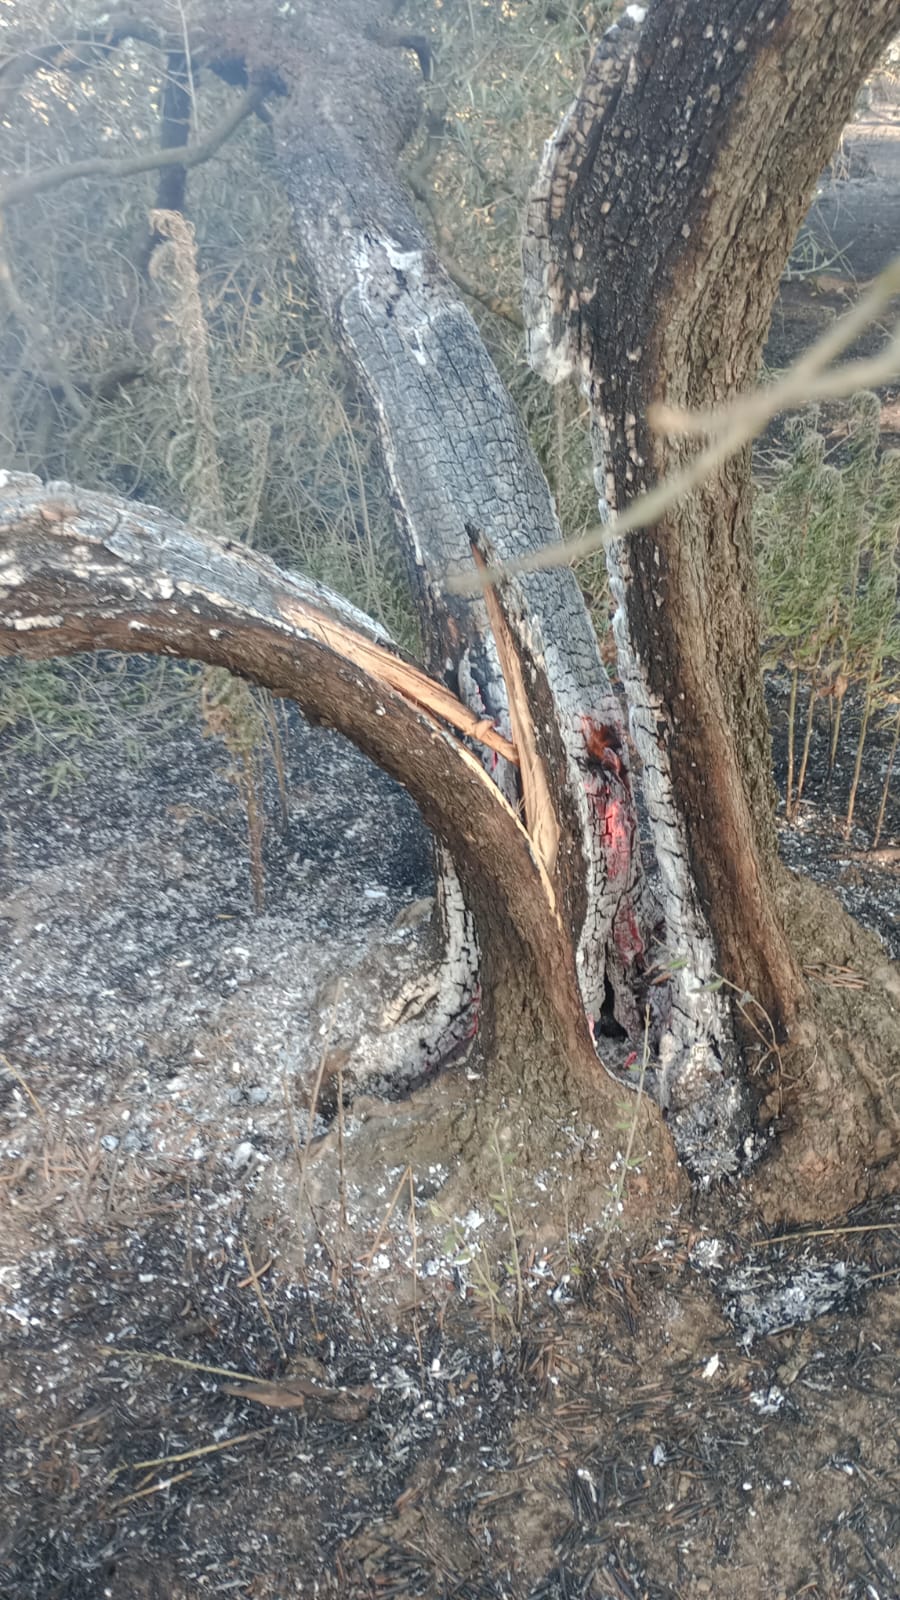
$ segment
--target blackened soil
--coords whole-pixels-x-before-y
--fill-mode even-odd
[[[896,713],[890,722],[875,720],[866,738],[850,830],[846,829],[861,723],[861,695],[851,689],[845,700],[835,761],[830,765],[834,703],[820,700],[815,709],[808,764],[801,799],[790,821],[785,815],[788,754],[789,675],[773,673],[768,680],[768,701],[773,733],[774,770],[781,800],[779,811],[779,847],[786,864],[834,891],[852,916],[880,937],[891,957],[900,959],[900,771],[894,770],[888,787],[878,846],[873,843],[889,771]],[[809,686],[801,685],[795,716],[795,759],[792,789],[796,790],[809,705]]]
[[[266,908],[253,915],[243,817],[225,752],[190,719],[142,729],[140,760],[124,746],[117,687],[80,754],[86,778],[50,797],[47,759],[22,746],[2,770],[4,975],[0,996],[0,1593],[11,1600],[199,1600],[206,1595],[337,1600],[700,1600],[896,1600],[900,1593],[900,1447],[897,1434],[900,1210],[886,1201],[810,1237],[751,1239],[736,1201],[675,1215],[640,1256],[575,1224],[563,1244],[541,1253],[480,1252],[479,1238],[520,1215],[519,1173],[509,1168],[507,1215],[447,1217],[444,1238],[424,1249],[442,1173],[413,1173],[408,1210],[403,1169],[384,1173],[377,1210],[342,1251],[317,1237],[301,1269],[286,1240],[302,1219],[264,1211],[261,1174],[300,1155],[315,1068],[328,1041],[335,979],[351,980],[376,944],[399,969],[422,955],[405,913],[429,892],[427,841],[408,800],[336,739],[286,725],[289,825],[279,834],[274,774],[267,775]],[[812,841],[809,862],[844,894],[856,893],[834,826],[847,787],[846,763],[838,768],[827,809],[820,763],[810,770],[803,828],[782,835]],[[852,846],[864,850],[879,787],[877,743]],[[859,908],[890,935],[887,887]],[[777,752],[783,752],[784,685],[772,684]],[[897,809],[890,811],[883,842],[897,841]],[[353,1169],[346,1173],[348,1210],[358,1198]],[[522,1326],[512,1326],[521,1278]]]

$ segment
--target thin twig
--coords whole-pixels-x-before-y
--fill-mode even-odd
[[[100,1345],[101,1353],[114,1356],[175,1365],[193,1371],[239,1380],[256,1384],[261,1381],[258,1374],[253,1375],[233,1370],[205,1364],[159,1352],[136,1350],[106,1345]]]
[[[43,1122],[47,1122],[47,1114],[37,1097],[31,1089],[20,1069],[4,1054],[0,1051],[0,1065],[4,1066],[16,1080]]]
[[[886,381],[900,372],[900,326],[896,327],[881,354],[827,370],[829,364],[848,348],[900,290],[900,256],[875,278],[864,296],[821,337],[778,381],[753,390],[716,411],[688,414],[659,405],[651,408],[647,418],[659,432],[707,435],[711,441],[687,465],[635,499],[627,509],[579,538],[544,547],[530,555],[472,573],[449,574],[444,581],[448,591],[474,595],[510,576],[569,564],[608,546],[626,534],[656,525],[687,493],[705,481],[715,469],[753,440],[780,411],[794,409],[816,399],[839,398]]]
[[[345,1162],[343,1085],[343,1057],[338,1051],[337,1066],[337,1134],[339,1177],[339,1219],[341,1242],[341,1251],[343,1256],[343,1243],[346,1233],[348,1220],[347,1207],[347,1194]]]
[[[109,1510],[116,1512],[131,1503],[166,1490],[194,1474],[195,1468],[189,1468],[182,1472],[148,1487],[129,1494],[113,1503]]]
[[[873,1284],[885,1281],[900,1274],[900,1266],[875,1274],[871,1274],[866,1278],[863,1286],[868,1287]]]
[[[800,1240],[849,1234],[888,1231],[900,1231],[900,1219],[889,1223],[876,1223],[827,1227],[816,1229],[799,1231],[747,1242],[746,1249],[757,1249]]]
[[[137,156],[117,160],[103,157],[92,157],[78,162],[50,167],[13,179],[0,193],[0,210],[75,179],[98,177],[106,179],[125,178],[166,166],[179,165],[190,168],[203,163],[212,157],[242,122],[262,105],[268,91],[266,84],[253,84],[207,137],[193,144],[162,150],[149,151]]]
[[[524,321],[520,309],[490,289],[480,286],[459,263],[452,251],[452,237],[442,222],[434,195],[415,173],[407,173],[407,179],[414,195],[428,209],[440,249],[440,263],[449,278],[470,298],[475,300],[498,317],[508,322],[520,331],[524,331]]]
[[[123,1463],[110,1473],[106,1481],[110,1483],[126,1471],[141,1471],[206,1456],[226,1449],[230,1446],[258,1437],[269,1432],[271,1428],[261,1428],[242,1433],[227,1439],[173,1454],[130,1463]]]
[[[245,1235],[241,1234],[242,1247],[249,1269],[249,1277],[244,1283],[252,1284],[260,1309],[274,1339],[282,1360],[287,1361],[287,1352],[276,1326],[269,1307],[263,1294],[259,1279],[263,1271],[267,1270],[272,1263],[271,1256],[265,1267],[260,1269],[255,1268],[251,1251]]]
[[[884,820],[888,796],[900,741],[900,705],[898,705],[892,742],[889,750],[879,808],[872,840],[872,850],[878,847]]]
[[[417,1255],[417,1235],[415,1209],[415,1184],[412,1166],[407,1167],[409,1187],[409,1224],[412,1246],[412,1254],[413,1330],[418,1354],[423,1393],[425,1385],[424,1357],[418,1319],[418,1278]]]
[[[258,1268],[253,1267],[247,1276],[238,1281],[237,1288],[244,1289],[250,1286],[254,1281],[262,1278],[271,1268],[274,1264],[275,1257],[270,1255],[262,1266]]]
[[[370,1264],[386,1230],[392,1214],[396,1206],[403,1188],[411,1174],[411,1169],[408,1165],[404,1170],[393,1194],[379,1228],[374,1242],[370,1250],[362,1259],[364,1265]]]

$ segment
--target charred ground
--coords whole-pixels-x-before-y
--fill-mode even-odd
[[[297,1235],[311,1224],[278,1205],[277,1175],[297,1169],[317,1062],[351,1033],[370,1030],[390,980],[422,961],[429,874],[426,838],[404,796],[336,739],[288,723],[288,834],[267,830],[265,913],[252,915],[242,816],[223,750],[188,718],[168,725],[130,766],[121,743],[121,681],[112,674],[96,710],[88,778],[49,798],[47,760],[21,747],[6,767],[3,914],[8,932],[4,1011],[2,1247],[4,1439],[2,1590],[18,1600],[242,1594],[252,1596],[617,1597],[895,1596],[900,1590],[896,1361],[900,1210],[890,1201],[835,1221],[822,1236],[761,1245],[735,1194],[698,1200],[639,1250],[617,1236],[613,1214],[620,1175],[609,1174],[611,1215],[593,1231],[573,1216],[569,1237],[513,1255],[510,1237],[526,1201],[515,1177],[508,1202],[435,1218],[446,1169],[422,1171],[389,1213],[402,1170],[346,1174],[347,1238],[313,1217],[309,1253],[298,1267]],[[814,772],[801,838],[823,841],[812,866],[841,880],[847,853],[821,810]],[[873,920],[889,939],[891,868],[865,867],[885,889]],[[881,783],[874,744],[860,824]],[[896,845],[896,814],[886,822],[884,845]]]

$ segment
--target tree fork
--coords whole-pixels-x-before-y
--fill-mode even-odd
[[[309,66],[323,61],[336,24],[329,14],[324,39],[313,11],[306,15],[308,58],[292,75],[286,95],[273,107],[275,155],[292,208],[299,242],[318,295],[374,415],[431,670],[445,677],[465,702],[506,729],[509,710],[507,690],[485,604],[450,593],[447,574],[472,570],[473,534],[487,562],[502,561],[556,542],[560,529],[549,490],[513,404],[476,329],[423,229],[398,170],[399,156],[419,121],[419,85],[409,67],[392,51],[374,47],[364,58],[352,50],[325,73]],[[562,909],[576,945],[583,1007],[598,1017],[611,995],[614,1014],[637,1046],[644,1026],[639,991],[647,931],[655,919],[636,850],[610,855],[587,778],[586,727],[593,722],[622,729],[620,707],[600,658],[594,628],[573,573],[561,571],[508,584],[502,601],[523,665],[523,684],[540,759],[549,774],[560,838],[559,865]],[[519,799],[515,776],[500,763],[492,772],[510,801]],[[615,797],[637,832],[631,789]],[[367,125],[366,141],[356,135],[360,119]]]

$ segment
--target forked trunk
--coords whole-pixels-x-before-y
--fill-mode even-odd
[[[680,1151],[700,1178],[734,1174],[755,1154],[754,1115],[741,1052],[746,1017],[774,1043],[794,1028],[805,994],[802,976],[778,913],[769,744],[759,663],[751,539],[749,453],[734,457],[654,528],[613,545],[609,557],[620,665],[651,826],[665,928],[638,860],[636,810],[621,718],[574,575],[566,568],[504,580],[489,605],[449,593],[446,575],[531,554],[560,537],[551,497],[508,394],[423,232],[398,175],[398,156],[418,117],[416,78],[388,29],[389,0],[311,0],[273,12],[261,34],[256,4],[235,2],[223,16],[201,7],[189,36],[159,37],[165,49],[190,51],[230,81],[249,70],[270,95],[275,153],[318,293],[373,410],[428,647],[431,682],[351,607],[247,554],[202,539],[157,514],[69,491],[8,484],[6,590],[0,589],[1,648],[38,656],[91,647],[161,650],[221,663],[297,700],[311,717],[339,728],[409,788],[448,854],[444,887],[455,925],[454,1008],[464,1013],[480,944],[482,1041],[503,1093],[528,1107],[567,1101],[612,1124],[623,1095],[597,1064],[590,1024],[606,1009],[639,1045],[649,1001],[660,1094]],[[529,214],[526,265],[532,357],[553,379],[576,372],[591,398],[600,500],[614,509],[673,471],[688,452],[647,428],[652,401],[689,409],[719,404],[754,378],[779,276],[811,191],[868,68],[900,19],[897,0],[655,0],[647,14],[632,6],[599,44],[580,97],[551,144]]]

